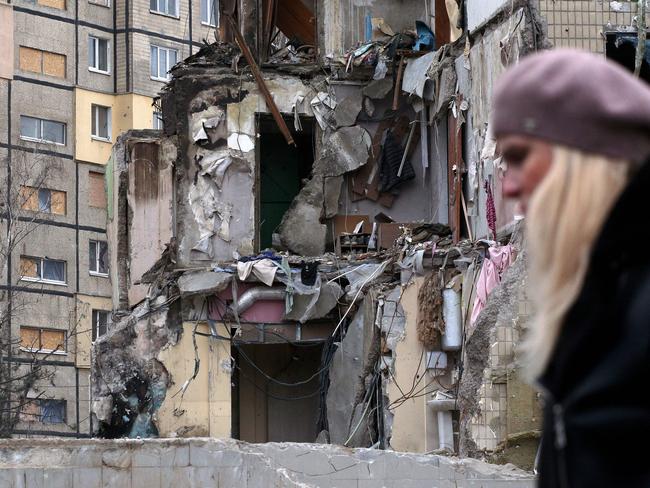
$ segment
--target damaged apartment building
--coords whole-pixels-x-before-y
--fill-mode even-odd
[[[230,437],[252,442],[283,441],[318,442],[416,452],[448,452],[470,457],[483,453],[530,468],[536,452],[540,421],[537,394],[517,377],[514,352],[527,317],[524,238],[512,205],[501,198],[502,168],[489,127],[489,96],[498,74],[530,52],[549,47],[536,1],[392,1],[308,0],[249,2],[220,2],[218,38],[172,68],[170,80],[160,94],[164,131],[129,131],[118,138],[107,167],[108,227],[114,323],[93,345],[92,411],[97,435],[107,437]]]

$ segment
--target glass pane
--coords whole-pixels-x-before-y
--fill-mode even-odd
[[[39,128],[40,130],[40,120],[38,119],[26,116],[20,116],[21,128],[21,136],[26,137],[37,139],[40,139]]]
[[[92,37],[89,37],[88,50],[89,67],[97,68],[96,59],[96,39]]]
[[[174,50],[169,50],[169,64],[167,70],[168,71],[176,64],[177,60],[177,52]]]
[[[98,135],[97,130],[97,108],[99,108],[95,105],[91,105],[91,134],[95,136],[97,136]]]
[[[158,77],[158,48],[155,46],[151,46],[150,60],[151,76],[154,77]]]
[[[40,400],[41,406],[41,421],[44,423],[64,423],[65,419],[65,401],[61,400]]]
[[[100,273],[108,273],[108,249],[107,242],[99,242],[99,254],[98,258],[99,264],[98,263]]]
[[[158,76],[162,78],[166,77],[166,73],[168,69],[166,57],[167,50],[165,49],[160,48],[158,49],[159,55],[159,67]]]
[[[44,259],[43,262],[43,278],[49,280],[56,281],[65,282],[65,264],[63,261],[59,261]]]
[[[65,124],[58,122],[53,121],[43,120],[43,130],[42,139],[49,142],[53,142],[61,144],[65,144]]]
[[[208,0],[201,0],[201,21],[204,22],[209,23],[209,19],[208,14],[209,10],[208,9]]]
[[[155,11],[157,11],[157,0],[150,0],[150,10]]]
[[[109,127],[110,109],[105,107],[99,107],[99,132],[101,137],[108,139],[110,138]]]
[[[89,270],[93,272],[97,272],[97,261],[96,257],[97,255],[97,251],[96,247],[97,243],[96,241],[89,241]]]
[[[39,189],[38,194],[39,202],[39,206],[38,210],[41,212],[51,213],[51,194],[50,190],[46,189]]]
[[[168,4],[167,5],[168,8],[167,13],[170,15],[176,16],[177,15],[176,10],[176,0],[167,0]]]
[[[102,39],[98,39],[98,69],[104,71],[108,71],[108,40]]]

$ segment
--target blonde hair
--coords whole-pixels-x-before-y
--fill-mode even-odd
[[[630,165],[625,162],[556,145],[553,152],[553,161],[550,169],[532,196],[526,220],[527,238],[530,259],[528,286],[534,309],[534,316],[522,347],[527,376],[531,379],[537,378],[544,370],[552,353],[566,315],[582,288],[593,245],[613,205],[627,183]]]

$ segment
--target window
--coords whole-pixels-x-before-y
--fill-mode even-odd
[[[91,274],[96,274],[106,276],[108,275],[108,249],[107,242],[101,241],[89,240],[89,270]]]
[[[106,195],[104,187],[104,174],[96,172],[90,171],[89,176],[88,193],[89,191],[88,202],[89,206],[97,208],[106,208]]]
[[[59,215],[66,215],[66,193],[62,191],[58,191],[45,188],[38,188],[26,186],[20,186],[21,205],[21,209],[36,212],[49,213]]]
[[[39,0],[36,2],[40,5],[44,6],[61,10],[65,10],[66,8],[66,4],[65,0]]]
[[[109,56],[110,46],[108,40],[92,36],[89,36],[88,54],[89,70],[105,74],[109,74],[110,70]]]
[[[91,132],[92,137],[106,141],[111,141],[111,108],[93,104],[92,103],[91,108],[92,125]]]
[[[25,116],[20,116],[20,136],[22,139],[31,140],[39,142],[52,143],[63,145],[66,143],[66,127],[65,123]]]
[[[201,0],[201,23],[206,25],[213,26],[218,26],[220,18],[219,17],[219,4],[218,0]]]
[[[55,260],[48,258],[43,258],[24,256],[20,256],[20,272],[21,280],[42,282],[56,284],[66,284],[65,269],[65,261],[59,260]]]
[[[108,328],[108,324],[110,320],[110,312],[101,310],[92,309],[92,340],[93,342],[98,338],[102,336],[107,332]]]
[[[20,46],[19,51],[19,64],[21,70],[33,72],[61,78],[65,78],[66,62],[66,57],[63,55],[32,48]]]
[[[168,71],[177,63],[177,50],[151,45],[151,78],[160,81],[169,81]]]
[[[20,346],[22,350],[34,352],[47,353],[55,352],[60,354],[64,354],[66,350],[65,343],[66,343],[65,330],[51,329],[22,326],[20,328]]]
[[[153,129],[160,130],[164,129],[163,128],[162,113],[160,112],[154,112],[153,115]]]
[[[44,399],[38,399],[27,399],[20,412],[20,420],[23,422],[38,422],[50,424],[66,423],[66,400]]]
[[[150,11],[153,12],[170,16],[178,17],[178,8],[177,0],[150,0]]]

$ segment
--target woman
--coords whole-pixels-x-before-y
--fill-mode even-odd
[[[577,51],[560,49],[528,56],[501,78],[494,95],[492,127],[507,168],[503,184],[504,196],[518,199],[525,214],[530,264],[528,284],[536,312],[523,348],[528,374],[536,380],[544,395],[544,423],[539,463],[539,487],[650,487],[650,394],[650,258],[646,248],[650,232],[647,216],[650,204],[650,87],[618,66],[601,57]]]

